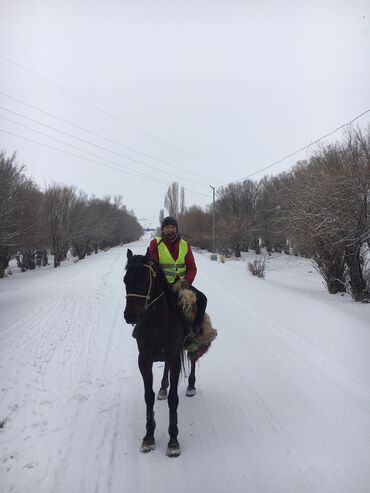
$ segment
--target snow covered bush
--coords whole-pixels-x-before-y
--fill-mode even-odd
[[[266,263],[265,259],[256,259],[252,262],[248,262],[248,269],[251,274],[260,278],[264,278],[265,277],[265,273]]]

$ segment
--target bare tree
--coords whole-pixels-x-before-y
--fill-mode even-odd
[[[65,259],[70,245],[71,233],[71,214],[72,208],[76,200],[76,193],[74,187],[70,187],[56,184],[54,184],[46,189],[44,195],[44,216],[46,220],[49,238],[54,256],[54,267],[58,267],[61,261]]]
[[[0,246],[7,247],[15,242],[17,237],[21,234],[21,229],[17,228],[13,221],[14,214],[21,210],[24,207],[19,199],[19,193],[20,187],[25,180],[22,173],[24,168],[16,163],[16,156],[14,153],[9,159],[3,151],[0,154]]]
[[[212,243],[212,217],[209,213],[204,211],[200,206],[190,206],[179,219],[179,226],[181,231],[185,237],[190,239],[193,245],[204,249],[211,249]]]
[[[164,203],[164,205],[169,215],[174,217],[177,218],[179,213],[179,187],[177,182],[173,182],[169,187],[165,196]]]
[[[287,238],[282,229],[276,222],[280,210],[281,202],[280,198],[281,192],[281,182],[284,176],[283,174],[278,177],[263,177],[258,184],[259,192],[256,204],[256,224],[255,228],[257,237],[261,238],[263,247],[265,247],[269,254],[273,252],[280,252],[285,251]]]
[[[216,212],[218,218],[217,223],[217,232],[218,247],[224,255],[235,254],[235,256],[240,257],[240,253],[243,249],[247,250],[249,246],[257,248],[258,242],[256,235],[256,204],[259,192],[258,185],[249,179],[241,183],[233,183],[221,188],[217,193]]]
[[[183,185],[180,190],[180,209],[179,211],[180,215],[184,215],[185,213],[185,191]]]
[[[29,269],[34,269],[36,265],[47,264],[47,255],[46,251],[47,247],[47,241],[45,228],[42,219],[42,202],[43,198],[42,193],[37,189],[36,185],[29,181],[25,181],[19,191],[19,199],[23,206],[13,217],[14,223],[20,225],[21,233],[18,237],[16,247],[12,253],[16,250],[17,256],[17,263],[23,272]]]
[[[160,209],[159,218],[159,225],[161,225],[164,219],[164,210],[162,209]]]
[[[71,205],[70,216],[70,241],[74,251],[74,254],[77,255],[80,260],[84,258],[92,249],[91,241],[93,226],[93,219],[91,214],[89,214],[89,203],[87,195],[83,192],[80,192],[78,196],[76,196]]]
[[[1,151],[0,156],[0,278],[4,276],[4,271],[8,264],[10,257],[15,254],[18,250],[23,250],[21,254],[24,258],[27,250],[27,256],[30,260],[28,265],[33,266],[31,258],[34,254],[33,250],[40,242],[38,223],[39,213],[40,193],[32,180],[27,179],[23,173],[24,167],[20,166],[16,163],[16,156],[14,153],[10,158],[6,157],[5,153]]]

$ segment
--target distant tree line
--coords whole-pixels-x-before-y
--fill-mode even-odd
[[[258,255],[263,247],[268,252],[284,252],[312,258],[330,293],[349,292],[355,300],[370,301],[370,279],[369,256],[370,232],[369,223],[370,177],[370,131],[352,130],[347,133],[344,141],[322,146],[307,160],[298,162],[292,170],[273,177],[265,177],[258,181],[248,180],[238,183],[232,183],[218,190],[215,205],[216,227],[216,250],[226,256],[240,256],[242,251],[254,250]],[[212,250],[212,205],[205,210],[200,207],[194,206],[177,213],[181,231],[191,239],[192,244],[201,248]]]
[[[0,152],[0,279],[3,275],[11,257],[15,256],[22,271],[35,268],[36,265],[45,265],[47,261],[47,250],[54,255],[54,266],[57,267],[66,258],[69,248],[80,259],[93,252],[136,240],[144,233],[133,212],[127,210],[120,197],[107,196],[102,199],[87,196],[84,192],[77,192],[76,187],[54,184],[47,187],[45,191],[41,191],[35,183],[24,175],[24,167],[17,164],[15,154],[8,158],[4,152]]]

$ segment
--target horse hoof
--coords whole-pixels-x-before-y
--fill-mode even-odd
[[[195,395],[196,395],[196,388],[194,387],[192,388],[187,388],[186,392],[186,396],[191,397]]]
[[[161,388],[158,393],[157,398],[159,400],[165,400],[167,397],[167,389],[163,389]]]
[[[173,457],[177,457],[179,456],[181,452],[179,444],[174,446],[168,446],[166,453],[167,456],[172,458]]]
[[[143,441],[141,446],[140,448],[140,452],[145,453],[147,453],[155,449],[155,444],[154,440],[152,441]]]

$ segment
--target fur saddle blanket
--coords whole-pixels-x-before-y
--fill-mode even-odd
[[[196,300],[196,295],[192,290],[185,288],[182,284],[180,280],[173,284],[173,290],[177,295],[177,304],[183,315],[186,322],[191,326],[194,321],[197,309]],[[209,315],[205,313],[202,325],[202,332],[196,338],[199,348],[192,359],[197,359],[208,351],[212,341],[217,337],[217,330],[213,328]]]

